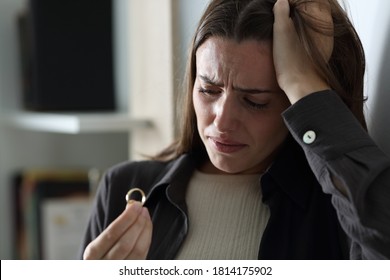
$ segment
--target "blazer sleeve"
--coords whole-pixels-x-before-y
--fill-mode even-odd
[[[303,148],[309,163],[324,192],[332,195],[332,202],[337,212],[340,223],[350,240],[350,259],[390,259],[390,158],[382,152],[358,122],[350,111],[335,92],[330,90],[314,93],[304,98],[286,110],[283,115],[286,124],[294,138]],[[344,193],[340,192],[335,183],[342,185],[345,189]]]

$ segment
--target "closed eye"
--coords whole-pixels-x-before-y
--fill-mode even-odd
[[[247,98],[244,98],[244,100],[249,107],[257,110],[262,110],[266,108],[267,108],[268,104],[269,103],[257,103],[252,101]]]
[[[218,94],[222,91],[217,90],[209,89],[208,89],[200,87],[199,86],[198,90],[201,94],[202,93],[209,95],[213,95]]]

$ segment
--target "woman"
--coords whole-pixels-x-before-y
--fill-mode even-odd
[[[381,259],[390,257],[390,160],[380,151],[367,134],[363,113],[363,94],[364,54],[358,36],[336,0],[304,1],[300,0],[212,0],[206,10],[195,33],[188,64],[187,86],[180,138],[151,161],[124,163],[113,167],[102,181],[83,245],[83,258],[88,259],[296,259]],[[127,204],[124,198],[130,186],[140,187],[148,194],[145,205],[135,201]]]

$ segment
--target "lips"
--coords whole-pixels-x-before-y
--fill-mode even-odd
[[[245,148],[248,145],[239,142],[221,139],[220,138],[208,137],[208,139],[211,143],[214,148],[219,152],[229,154],[237,152]]]

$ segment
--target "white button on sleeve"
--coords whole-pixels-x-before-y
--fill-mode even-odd
[[[316,133],[314,131],[310,130],[306,132],[303,136],[303,142],[306,144],[311,144],[315,141],[316,137]]]

